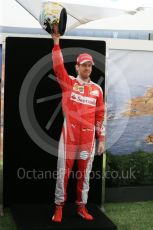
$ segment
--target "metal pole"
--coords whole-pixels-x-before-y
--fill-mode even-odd
[[[106,161],[107,157],[106,152],[106,138],[105,139],[105,150],[103,154],[102,169],[102,202],[101,209],[104,213],[105,211],[104,205],[105,203],[105,199],[106,183],[105,185],[106,179]],[[106,63],[105,78],[105,96],[104,100],[105,106],[105,112],[104,123],[105,133],[105,137],[106,137],[106,133],[107,117],[107,78],[108,74],[107,70],[108,62],[108,48],[106,43]]]
[[[0,216],[2,216],[4,215],[3,206],[3,136],[4,120],[4,88],[5,72],[4,74],[5,70],[5,37],[2,37],[2,69],[1,86],[1,107],[0,124],[1,125],[0,130],[1,134],[0,139],[0,144],[1,142],[0,147],[0,182],[1,180],[0,189]]]

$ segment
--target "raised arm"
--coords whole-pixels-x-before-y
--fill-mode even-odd
[[[60,35],[58,34],[52,34],[52,37],[54,42],[54,46],[52,52],[53,68],[57,79],[63,91],[67,91],[69,88],[71,84],[71,79],[68,74],[65,68],[64,63],[63,57],[60,47],[59,42],[60,44]]]

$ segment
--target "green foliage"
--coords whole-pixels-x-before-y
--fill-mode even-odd
[[[2,193],[3,185],[2,187],[3,181],[3,175],[1,167],[0,170],[0,206],[2,202]]]
[[[112,175],[109,177],[106,176],[106,185],[109,186],[131,186],[140,185],[138,186],[147,185],[153,185],[153,153],[147,153],[143,151],[139,150],[139,151],[131,153],[132,154],[122,155],[114,155],[109,152],[107,152],[107,163],[106,170],[107,174]]]

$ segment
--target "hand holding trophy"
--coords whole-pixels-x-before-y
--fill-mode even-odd
[[[66,9],[62,7],[59,3],[51,2],[44,2],[42,6],[42,9],[40,13],[39,20],[40,23],[44,30],[45,30],[50,34],[56,33],[57,34],[63,35],[65,31],[66,27],[67,19],[67,14]]]

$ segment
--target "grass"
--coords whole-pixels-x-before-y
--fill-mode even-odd
[[[147,201],[149,202],[144,202],[124,203],[109,203],[105,204],[105,208],[106,214],[117,226],[119,230],[153,230],[153,201]],[[8,209],[4,211],[6,212],[4,217],[0,217],[0,230],[17,230],[11,214]]]
[[[106,215],[117,225],[118,229],[119,230],[153,230],[153,201],[146,201],[148,202],[144,202],[124,203],[109,203],[105,204],[105,207]]]
[[[5,214],[2,218],[0,215],[0,230],[17,230],[16,226],[15,225],[14,221],[10,212],[8,211],[10,210],[5,210]]]

